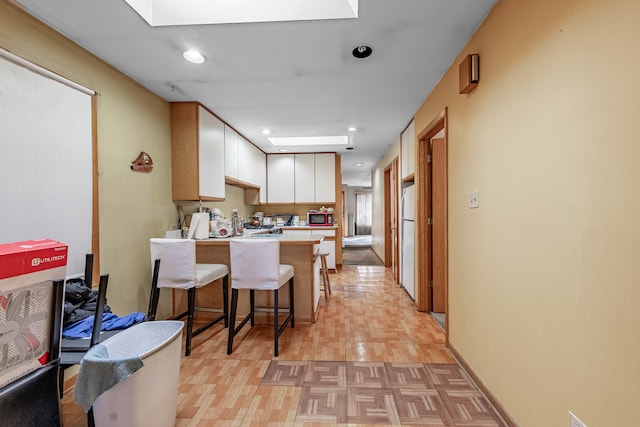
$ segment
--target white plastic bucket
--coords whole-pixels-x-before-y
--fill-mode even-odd
[[[179,380],[183,322],[179,321],[154,321],[137,324],[100,343],[107,348],[110,358],[116,359],[139,356],[145,365],[132,375],[105,392],[97,398],[93,405],[95,423],[97,427],[114,427],[139,426],[170,427],[175,425]]]

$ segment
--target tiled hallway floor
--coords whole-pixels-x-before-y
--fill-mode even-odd
[[[428,313],[417,312],[407,294],[393,282],[390,272],[382,267],[345,266],[339,274],[331,274],[332,292],[327,302],[321,296],[318,322],[312,325],[296,325],[294,329],[288,328],[281,336],[279,358],[273,358],[272,328],[267,326],[245,327],[236,338],[233,355],[226,355],[227,330],[217,326],[195,338],[191,355],[182,359],[176,426],[386,426],[395,425],[492,427],[505,425],[444,346],[444,332]],[[86,417],[67,390],[63,399],[63,426],[86,426]]]

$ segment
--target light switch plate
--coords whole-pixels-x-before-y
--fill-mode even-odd
[[[479,195],[477,191],[475,191],[469,193],[469,208],[479,208]]]
[[[570,411],[569,410],[570,426],[571,427],[587,427],[581,420]]]

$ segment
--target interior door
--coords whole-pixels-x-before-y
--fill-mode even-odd
[[[398,211],[399,207],[398,186],[398,168],[399,163],[396,157],[385,169],[384,173],[385,211],[385,266],[391,268],[394,279],[396,283],[400,283],[400,270],[399,225]]]
[[[438,313],[445,313],[445,286],[447,262],[446,257],[446,166],[446,155],[447,157],[445,142],[444,138],[432,138],[429,142],[431,158],[431,207],[432,229],[431,241],[432,251],[432,285],[431,289],[432,295],[431,301],[432,305],[431,311]]]
[[[418,310],[445,313],[442,324],[445,329],[445,338],[448,343],[449,317],[447,312],[448,302],[448,216],[447,151],[447,108],[444,108],[417,136],[418,145],[417,150],[415,179],[417,187],[417,196],[416,201],[420,215],[415,218],[416,232],[419,237],[416,241],[417,253],[416,305]],[[439,319],[443,316],[433,316]]]

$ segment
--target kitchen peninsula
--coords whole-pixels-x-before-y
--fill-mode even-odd
[[[241,237],[248,239],[276,239],[280,240],[281,264],[291,264],[294,268],[294,283],[295,323],[314,323],[316,319],[320,293],[319,274],[319,262],[316,253],[324,236],[309,233],[302,235],[298,234],[292,235],[286,234],[254,234]],[[196,262],[201,263],[216,263],[230,265],[229,246],[229,239],[223,238],[196,240]],[[222,294],[220,284],[214,284],[199,289],[196,296],[196,306],[218,308],[222,308]],[[272,307],[272,293],[256,292],[256,307]],[[174,292],[174,313],[181,312],[186,306],[186,292]],[[238,307],[238,318],[248,311],[248,292],[240,292]],[[255,322],[260,323],[272,323],[271,313],[265,312],[257,312]],[[280,296],[281,307],[289,307],[288,292],[282,292]],[[207,315],[200,311],[196,316]]]

